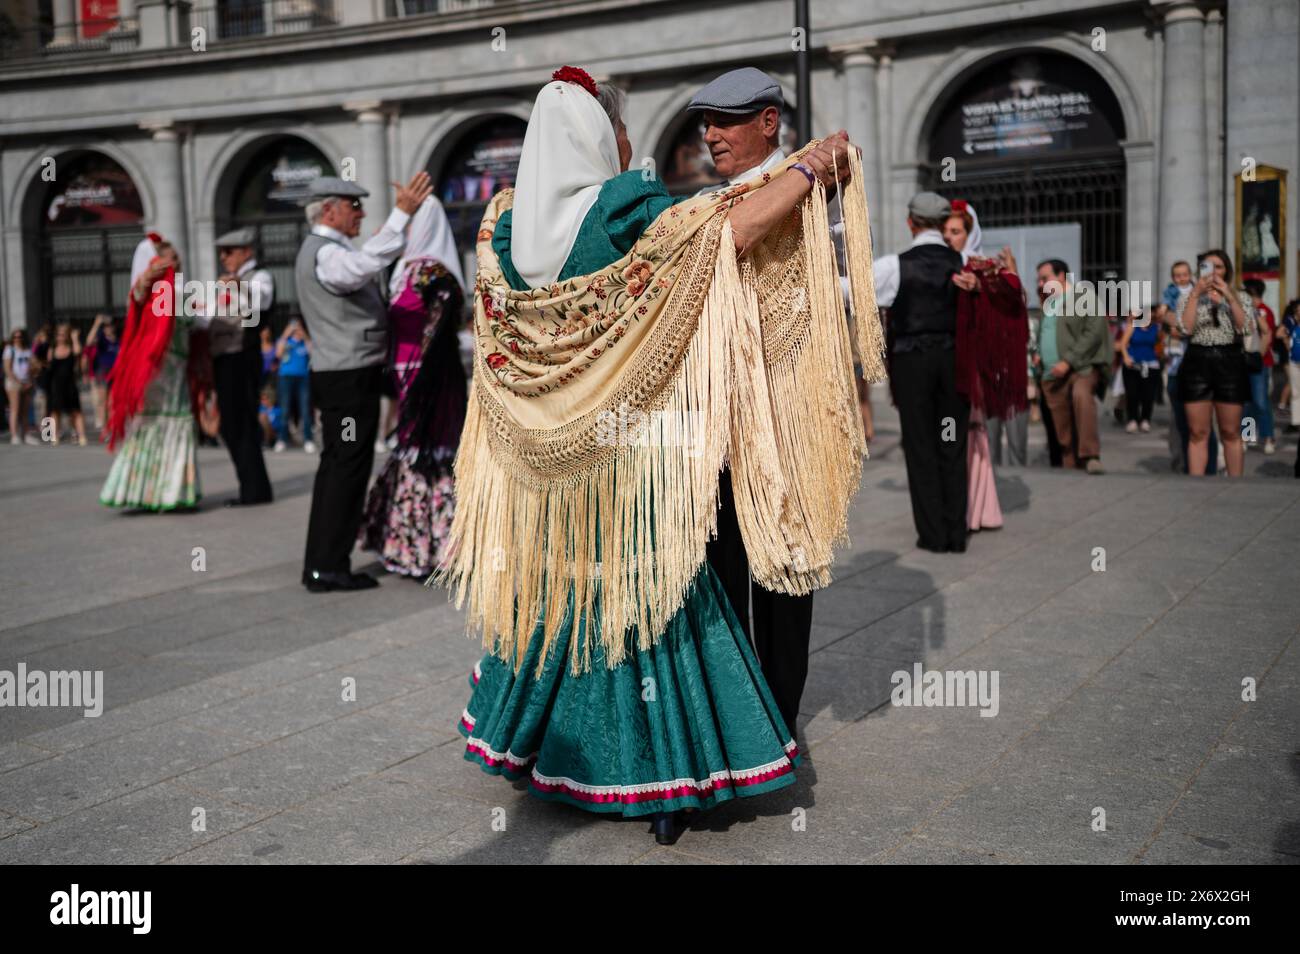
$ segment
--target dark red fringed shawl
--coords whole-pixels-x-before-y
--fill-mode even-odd
[[[1003,270],[996,261],[973,257],[963,269],[979,277],[979,292],[960,292],[958,298],[956,346],[957,391],[987,417],[1007,418],[1027,408],[1027,361],[1028,317],[1021,283],[1015,273]]]

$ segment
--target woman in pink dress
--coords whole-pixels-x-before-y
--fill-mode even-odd
[[[1026,356],[1028,321],[1023,290],[1009,249],[1004,248],[994,260],[980,256],[982,235],[974,208],[962,200],[955,200],[944,228],[945,241],[963,256],[963,272],[974,274],[978,282],[972,290],[959,292],[957,324],[957,389],[971,404],[968,444],[968,527],[973,530],[1001,528],[1002,522],[985,421],[990,417],[1006,419],[1027,408],[1027,371]]]
[[[412,218],[405,256],[396,264],[390,284],[389,327],[398,409],[396,444],[370,491],[360,532],[360,546],[377,553],[388,572],[427,578],[442,557],[454,510],[453,464],[467,408],[467,380],[459,355],[458,337],[463,307],[463,278],[451,231],[441,204],[431,196]]]

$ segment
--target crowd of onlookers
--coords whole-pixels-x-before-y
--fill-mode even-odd
[[[87,444],[89,431],[82,406],[83,396],[88,393],[93,410],[93,432],[100,432],[105,425],[111,392],[110,373],[117,358],[122,323],[107,314],[96,315],[83,341],[80,331],[70,323],[47,324],[30,336],[24,328],[15,329],[6,339],[3,350],[4,404],[3,421],[12,444],[60,444],[70,439],[81,445]],[[313,440],[314,415],[309,388],[311,341],[300,319],[291,319],[277,339],[266,326],[260,330],[262,365],[260,418],[266,446],[280,452],[300,440],[304,452],[313,453],[318,449]],[[216,445],[220,422],[214,391],[209,387],[198,393],[196,412],[201,441]]]
[[[12,444],[46,442],[57,445],[70,435],[79,445],[87,445],[87,430],[81,401],[82,382],[88,380],[96,431],[103,427],[107,410],[108,376],[116,360],[118,347],[118,329],[107,315],[96,316],[83,344],[79,330],[69,323],[45,324],[29,339],[26,329],[15,329],[6,340],[3,351],[5,420]],[[43,436],[37,422],[50,420],[49,434]]]
[[[1198,255],[1195,267],[1185,260],[1173,264],[1170,283],[1156,302],[1132,308],[1129,315],[1107,315],[1097,308],[1062,306],[1071,292],[1068,263],[1053,258],[1037,265],[1037,285],[1042,318],[1032,319],[1029,346],[1031,405],[1028,415],[989,428],[995,463],[1002,463],[1001,432],[1007,432],[1011,463],[1023,464],[1024,431],[1030,419],[1044,422],[1051,465],[1102,473],[1100,417],[1108,410],[1128,434],[1149,433],[1155,404],[1168,402],[1171,414],[1168,442],[1172,470],[1188,474],[1242,474],[1247,447],[1271,456],[1277,450],[1277,418],[1285,418],[1288,434],[1300,429],[1300,300],[1290,301],[1279,320],[1264,301],[1265,285],[1255,278],[1234,286],[1232,261],[1224,251],[1213,248]]]
[[[1172,265],[1170,281],[1158,300],[1127,316],[1061,307],[1070,290],[1068,263],[1054,258],[1037,265],[1037,287],[1042,317],[1030,321],[1029,350],[1030,410],[1007,421],[989,419],[989,437],[994,464],[1002,464],[1004,433],[1009,463],[1024,465],[1028,424],[1043,422],[1051,465],[1102,473],[1099,400],[1128,434],[1150,433],[1155,405],[1167,402],[1170,410],[1168,445],[1172,470],[1192,474],[1242,474],[1247,447],[1274,455],[1279,430],[1300,431],[1300,299],[1290,301],[1279,318],[1264,300],[1264,282],[1248,278],[1235,287],[1231,258],[1220,249]],[[29,339],[26,329],[15,329],[4,344],[3,356],[5,416],[11,443],[87,443],[87,426],[82,407],[83,381],[90,396],[95,431],[103,429],[111,392],[109,377],[118,353],[120,327],[111,316],[97,315],[84,339],[70,323],[46,324]],[[279,453],[300,440],[304,452],[315,453],[310,385],[311,341],[300,319],[292,318],[277,339],[269,327],[260,329],[262,367],[260,420],[266,446]],[[197,418],[205,440],[215,444],[219,426],[214,394],[201,395]],[[48,435],[37,424],[49,420]]]

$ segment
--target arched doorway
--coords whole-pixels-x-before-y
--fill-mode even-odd
[[[464,132],[439,169],[429,169],[436,184],[435,193],[444,206],[459,251],[466,280],[472,282],[476,269],[475,249],[478,229],[488,201],[500,190],[514,186],[526,125],[525,121],[513,116],[498,115],[486,118]]]
[[[1080,262],[1069,262],[1076,275],[1093,281],[1124,276],[1126,252],[1126,166],[1120,143],[1126,136],[1121,108],[1111,88],[1097,72],[1070,55],[1045,51],[1006,53],[955,83],[928,123],[928,152],[922,175],[925,188],[973,203],[984,229],[1079,223],[1081,234]]]
[[[251,145],[233,162],[216,199],[216,234],[242,227],[253,227],[257,236],[256,252],[259,264],[271,272],[275,285],[275,298],[270,314],[271,328],[278,334],[290,317],[299,315],[294,269],[298,251],[310,227],[303,210],[309,184],[317,177],[334,174],[335,169],[318,148],[297,136],[281,135]]]
[[[129,290],[131,261],[135,247],[143,236],[143,205],[133,179],[119,163],[103,153],[87,150],[65,154],[57,159],[57,174],[46,188],[40,202],[39,239],[40,260],[39,313],[30,317],[40,321],[90,323],[98,312],[123,316]]]
[[[656,159],[665,188],[674,196],[689,196],[703,188],[717,184],[720,180],[714,168],[707,145],[703,142],[703,132],[698,114],[688,113],[657,152]],[[780,138],[782,146],[788,154],[798,148],[795,113],[787,107],[782,110]]]

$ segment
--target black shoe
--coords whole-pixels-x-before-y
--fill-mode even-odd
[[[950,543],[947,548],[948,552],[955,553],[965,553],[967,549],[967,539],[962,539],[959,541]]]
[[[380,583],[374,578],[365,574],[359,574],[343,571],[336,572],[304,571],[303,583],[310,592],[317,593],[339,590],[360,590],[378,587]]]
[[[946,544],[934,544],[928,543],[918,538],[915,544],[917,548],[931,552],[940,553],[948,552],[949,548]]]
[[[680,836],[680,829],[676,812],[655,812],[653,819],[653,831],[657,845],[674,845]]]

